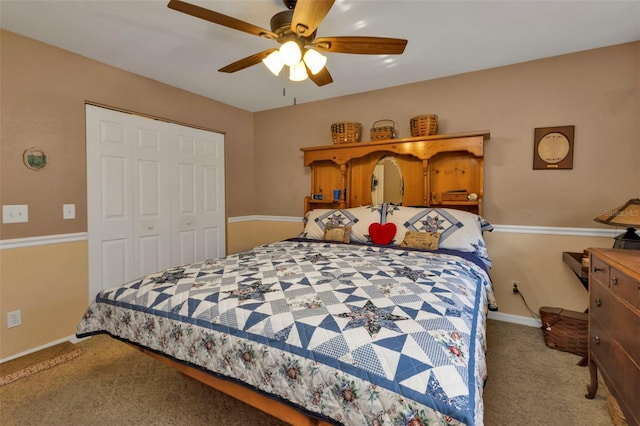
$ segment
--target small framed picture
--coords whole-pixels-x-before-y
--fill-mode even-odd
[[[533,169],[557,170],[558,169],[573,169],[573,163],[574,137],[575,125],[565,126],[536,128],[534,134],[534,148]]]
[[[38,171],[43,169],[48,166],[48,161],[47,154],[42,150],[38,148],[30,148],[25,150],[23,154],[23,161],[26,167],[32,170]]]

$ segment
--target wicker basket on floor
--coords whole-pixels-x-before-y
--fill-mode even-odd
[[[437,121],[439,117],[435,114],[428,114],[416,116],[410,119],[411,134],[413,137],[420,136],[427,136],[437,134],[438,128]]]
[[[571,353],[585,357],[588,352],[588,314],[584,312],[578,312],[555,307],[541,307],[539,310],[540,314],[544,339],[547,346],[551,348]]]
[[[339,122],[337,123],[333,123],[331,126],[332,139],[334,144],[340,144],[347,143],[360,142],[361,138],[361,130],[362,128],[361,123],[355,122]]]
[[[611,418],[613,426],[627,426],[626,418],[622,412],[620,407],[616,399],[609,393],[606,398],[606,404],[607,410]]]

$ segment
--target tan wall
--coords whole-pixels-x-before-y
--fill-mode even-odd
[[[85,101],[93,102],[225,133],[227,213],[232,216],[254,214],[254,196],[253,114],[204,97],[171,87],[157,82],[3,30],[0,34],[0,55],[1,101],[0,134],[2,142],[0,162],[2,187],[0,204],[27,204],[29,208],[29,222],[18,224],[0,224],[0,236],[4,239],[81,232],[87,232],[86,196]],[[40,171],[32,171],[23,166],[23,151],[34,146],[41,148],[49,155],[50,166]],[[75,204],[77,220],[62,220],[62,204]]]
[[[254,190],[253,114],[86,58],[6,31],[0,31],[0,142],[0,204],[28,204],[30,222],[18,224],[0,224],[0,240],[87,232],[85,137],[85,102],[89,101],[225,133],[227,214],[235,216],[255,213]],[[87,245],[85,241],[80,246],[54,245],[48,247],[0,250],[2,271],[0,287],[0,359],[72,335],[88,300]],[[43,149],[49,156],[50,166],[38,172],[28,170],[23,164],[23,151],[34,146]],[[6,329],[6,312],[22,309],[23,326]],[[76,218],[72,220],[62,220],[62,204],[76,204]],[[69,272],[64,279],[57,276],[59,267]]]
[[[88,250],[86,241],[75,242],[33,247],[0,250],[0,281],[2,285],[0,296],[0,358],[1,359],[72,335],[86,307],[88,298]],[[22,326],[7,329],[7,318],[5,312],[21,309]]]
[[[563,261],[562,252],[580,252],[591,247],[612,247],[613,240],[609,238],[557,235],[527,234],[495,231],[484,235],[493,265],[490,274],[499,308],[499,312],[533,318],[541,306],[553,306],[581,312],[588,307],[588,292],[569,267]],[[512,293],[512,281],[517,281],[520,290],[534,314],[531,313],[520,297]]]
[[[420,113],[438,113],[442,133],[488,129],[493,133],[486,150],[485,215],[494,224],[595,227],[592,217],[640,193],[640,169],[635,166],[640,158],[639,97],[640,75],[639,69],[640,43],[629,44],[308,104],[253,114],[0,30],[0,105],[3,109],[0,118],[0,204],[29,204],[30,223],[0,226],[0,240],[86,231],[86,175],[84,139],[84,101],[90,101],[225,132],[227,216],[273,215],[291,217],[302,216],[302,199],[309,191],[309,169],[303,167],[300,147],[330,144],[330,123],[349,120],[361,121],[367,130],[376,119],[391,118],[400,124],[400,136],[409,136],[408,119]],[[78,318],[87,306],[87,256],[86,241],[38,247],[0,250],[0,359],[72,334]],[[528,316],[519,299],[510,293],[510,280],[518,280],[531,306],[556,305],[576,310],[584,305],[585,292],[561,259],[562,250],[580,250],[590,245],[611,246],[609,239],[504,233],[493,233],[486,238],[494,263],[493,276],[501,312]],[[534,127],[575,124],[577,130],[573,171],[531,171]],[[255,219],[227,224],[228,254],[260,244],[296,235],[301,230],[301,223],[271,221],[260,216]],[[44,149],[50,156],[51,166],[35,173],[22,166],[22,152],[33,145]],[[24,326],[6,329],[6,310],[22,309]],[[62,204],[76,203],[77,220],[62,221]],[[41,279],[47,268],[54,270],[52,277]]]
[[[256,171],[256,203],[259,214],[282,215],[303,214],[303,197],[310,193],[309,167],[303,169],[301,147],[331,144],[330,124],[341,121],[359,121],[365,129],[364,140],[369,140],[369,129],[374,121],[384,118],[394,119],[399,125],[399,137],[410,137],[409,121],[412,116],[429,113],[438,113],[440,134],[489,129],[492,135],[485,152],[485,187],[484,216],[491,222],[499,224],[574,227],[599,227],[591,220],[602,212],[640,195],[640,85],[640,42],[631,43],[381,90],[255,113]],[[532,170],[534,128],[575,124],[574,166],[572,170]],[[275,168],[271,164],[288,165]]]
[[[296,237],[302,231],[303,227],[302,220],[296,222],[292,221],[254,220],[244,220],[227,224],[227,235],[228,239],[227,254],[238,253],[260,245],[289,238]]]

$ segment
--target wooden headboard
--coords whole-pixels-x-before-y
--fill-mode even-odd
[[[339,144],[301,148],[304,154],[304,166],[311,167],[311,194],[305,198],[304,212],[317,208],[348,208],[372,204],[372,178],[377,162],[387,156],[393,156],[399,165],[403,182],[402,205],[411,206],[444,207],[455,208],[482,214],[482,202],[484,195],[484,144],[490,137],[489,130],[464,133],[384,140],[371,142]],[[340,199],[333,200],[333,189],[341,189]]]

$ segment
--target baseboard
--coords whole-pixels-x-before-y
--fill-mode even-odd
[[[25,356],[56,345],[63,343],[68,341],[75,344],[85,339],[79,339],[74,335],[71,336],[68,336],[46,344],[28,350],[8,357],[0,360],[0,364],[6,362]]]
[[[506,322],[513,323],[526,326],[538,328],[542,325],[539,319],[510,314],[493,311],[488,312],[488,318],[494,320]]]

